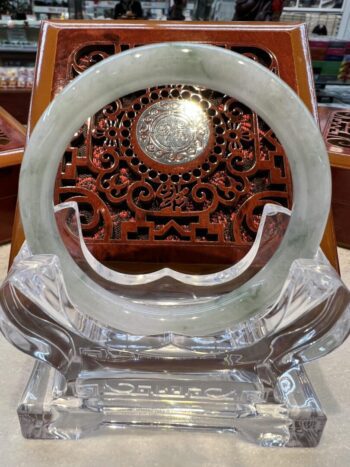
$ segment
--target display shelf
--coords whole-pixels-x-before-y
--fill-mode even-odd
[[[0,67],[0,89],[26,88],[31,89],[33,85],[34,75],[34,68],[30,67]]]
[[[350,53],[350,41],[338,39],[337,37],[321,36],[312,36],[309,41],[314,75],[317,95],[319,102],[324,101],[327,97],[323,90],[328,85],[345,85],[349,84],[344,67],[347,66],[345,62]]]
[[[36,57],[36,52],[40,26],[41,22],[31,19],[23,21],[19,21],[9,20],[5,18],[0,21],[0,105],[4,108],[18,120],[23,124],[27,123],[34,72],[33,73]]]
[[[339,31],[342,19],[342,12],[319,12],[313,11],[287,10],[287,9],[282,12],[281,21],[293,21],[304,22],[307,24],[308,34],[311,35],[315,27],[320,24],[325,25],[327,29],[327,33],[333,35],[337,35]]]
[[[323,77],[321,76],[316,78],[315,80],[315,84],[321,88],[323,88],[328,85],[333,86],[349,86],[350,84],[350,79],[343,81],[345,80],[336,80],[338,79],[331,80],[326,77]]]
[[[40,22],[36,21],[8,21],[2,20],[0,23],[0,66],[16,66],[34,66],[35,62],[35,58],[38,39]]]
[[[284,2],[284,7],[281,19],[283,21],[299,21],[307,23],[308,33],[311,34],[315,27],[318,25],[326,26],[327,31],[327,35],[333,35],[345,39],[350,37],[350,31],[348,25],[350,17],[350,2],[343,0],[288,0]]]
[[[114,12],[114,8],[117,2],[113,1],[104,0],[97,2],[90,0],[86,0],[84,4],[84,17],[91,19],[103,17],[104,19],[113,18]],[[163,1],[151,1],[153,2],[146,1],[142,2],[142,7],[145,18],[151,19],[166,20],[169,9],[173,3],[173,0],[167,0]],[[183,12],[186,20],[191,20],[195,6],[194,2],[188,2]]]
[[[289,11],[307,11],[307,12],[311,10],[317,12],[326,12],[343,11],[344,6],[345,2],[344,0],[286,0],[285,3],[284,10]]]
[[[60,15],[63,14],[68,14],[68,7],[50,6],[43,6],[39,5],[41,6],[34,6],[33,8],[33,12],[36,13],[56,14]]]
[[[34,67],[35,61],[37,44],[41,21],[31,18],[25,21],[16,21],[5,18],[0,21],[0,67]],[[327,37],[316,36],[311,38],[310,44],[317,90],[322,90],[328,84],[345,84],[337,79],[343,53],[343,55],[350,53],[350,40],[345,43],[335,36]],[[14,97],[18,92],[23,95],[23,89],[11,89],[17,86],[9,86],[5,91],[1,88],[0,102],[22,122],[26,122],[29,100],[29,89],[24,90],[26,95],[23,100],[23,112],[18,109],[18,96]],[[85,16],[89,18],[109,16],[113,16],[114,1],[104,0],[97,3],[91,0],[86,0],[84,4]],[[142,2],[144,14],[150,19],[166,19],[171,0],[155,2]],[[68,8],[59,6],[39,5],[34,5],[34,11],[53,8],[58,12]],[[195,3],[188,3],[184,13],[189,20],[195,7]],[[9,105],[12,97],[15,101],[14,105]],[[290,11],[294,8],[288,7],[286,11]],[[343,7],[337,10],[343,11]]]
[[[22,27],[24,28],[29,27],[33,27],[40,28],[41,22],[41,21],[30,18],[25,20],[17,20],[7,19],[2,16],[0,19],[0,28],[5,27]]]

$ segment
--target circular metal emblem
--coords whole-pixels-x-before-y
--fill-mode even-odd
[[[149,157],[158,162],[169,165],[173,165],[186,163],[195,159],[202,153],[207,146],[210,134],[209,119],[198,103],[188,100],[172,100],[168,99],[154,104],[147,108],[141,115],[137,123],[136,130],[137,140],[141,148]]]

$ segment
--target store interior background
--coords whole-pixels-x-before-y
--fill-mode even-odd
[[[0,105],[23,124],[27,123],[31,89],[33,84],[35,60],[41,20],[50,19],[112,19],[116,16],[120,18],[128,18],[137,16],[137,9],[130,7],[135,12],[125,12],[125,8],[116,9],[117,1],[100,0],[0,0]],[[310,47],[318,101],[322,103],[350,103],[350,93],[348,85],[350,72],[350,11],[350,2],[345,0],[287,0],[276,2],[284,5],[279,21],[297,21],[306,23],[310,40]],[[235,13],[236,0],[176,0],[179,14],[175,15],[185,20],[210,21],[231,21]],[[141,2],[142,19],[155,20],[168,20],[174,10],[174,0]],[[132,0],[122,0],[122,2],[128,3]]]
[[[205,29],[205,21],[232,21],[237,15],[236,7],[240,0],[176,0],[154,1],[124,0],[0,0],[0,106],[23,125],[24,131],[27,124],[34,77],[34,71],[41,24],[42,20],[102,20],[125,19],[156,21],[166,21],[175,17],[184,21],[201,21]],[[307,28],[317,101],[319,106],[319,112],[322,118],[321,106],[326,109],[350,107],[350,0],[270,0],[277,12],[272,19],[282,22],[294,22],[305,23]],[[6,225],[6,240],[0,231],[0,280],[4,278],[8,267],[9,243],[11,236],[11,225]],[[16,183],[11,192],[12,199],[10,204],[8,191],[0,192],[0,202],[6,198],[13,215],[16,201],[19,165],[15,165],[5,170],[14,172],[12,176]],[[339,247],[339,255],[342,277],[350,286],[350,251]],[[338,246],[350,247],[350,230],[347,225],[349,240],[338,242]],[[350,211],[350,198],[341,200]],[[345,154],[350,145],[350,135],[347,144],[343,140]],[[2,179],[7,176],[0,164]],[[260,4],[268,4],[268,0],[260,0]]]
[[[97,465],[108,461],[113,453],[125,462],[119,465],[197,465],[193,459],[201,460],[201,465],[234,465],[232,459],[238,459],[239,465],[257,465],[255,461],[259,455],[259,465],[332,465],[348,465],[350,407],[348,401],[349,366],[342,367],[336,363],[349,361],[350,351],[350,340],[335,353],[310,366],[310,371],[329,418],[323,441],[317,450],[289,450],[283,458],[279,450],[272,450],[261,457],[261,451],[249,445],[232,441],[230,437],[203,435],[193,443],[186,433],[152,438],[137,438],[139,448],[135,450],[135,435],[117,439],[100,441],[92,451],[90,442],[83,442],[73,449],[70,443],[70,457],[64,445],[52,447],[52,442],[45,442],[45,448],[36,449],[37,444],[25,445],[20,433],[15,409],[26,379],[23,375],[30,372],[33,360],[13,350],[6,341],[0,338],[0,358],[3,381],[7,381],[0,393],[3,409],[0,419],[1,465],[81,465],[84,451],[91,453],[83,465]],[[117,1],[101,0],[0,0],[0,105],[23,125],[27,124],[31,93],[34,77],[34,69],[41,21],[47,19],[114,19]],[[305,22],[308,30],[316,93],[319,106],[350,107],[350,0],[285,0],[279,21]],[[180,8],[185,21],[231,21],[234,15],[236,0],[184,0]],[[174,4],[173,0],[141,2],[143,19],[166,21]],[[338,248],[342,280],[350,287],[350,249]],[[0,246],[0,284],[6,276],[11,245],[7,243]],[[10,395],[9,386],[17,389]],[[206,463],[215,453],[215,460]],[[57,453],[61,450],[62,457]]]

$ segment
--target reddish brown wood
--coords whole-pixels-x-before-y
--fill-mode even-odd
[[[19,167],[23,154],[23,149],[25,141],[25,129],[13,117],[0,107],[0,243],[10,242],[16,205],[19,173]]]
[[[256,115],[230,97],[209,91],[178,85],[146,90],[105,107],[99,114],[92,118],[77,136],[66,153],[59,175],[55,201],[75,200],[79,202],[85,237],[93,253],[103,260],[128,260],[129,254],[144,261],[226,263],[235,262],[246,253],[255,236],[263,206],[268,201],[291,207],[291,180],[282,148],[273,134]],[[197,159],[190,163],[171,167],[154,161],[143,152],[136,140],[135,129],[138,116],[152,104],[161,99],[195,99],[206,108],[210,117],[213,136],[206,151]]]
[[[12,115],[22,124],[27,124],[28,120],[29,110],[31,95],[31,89],[24,89],[20,88],[8,89],[0,89],[0,105],[5,109]]]
[[[340,246],[350,248],[350,111],[344,108],[324,107],[319,107],[321,128],[330,158],[332,169],[332,205],[334,217],[335,230],[337,242]]]
[[[58,178],[55,202],[74,200],[79,201],[84,236],[93,254],[102,260],[165,262],[234,263],[244,256],[254,240],[263,206],[267,201],[291,207],[292,200],[290,175],[286,159],[281,146],[271,130],[256,115],[232,97],[211,90],[179,85],[172,85],[143,90],[106,105],[98,114],[91,118],[76,136],[65,155]],[[198,102],[210,117],[211,135],[209,146],[199,159],[187,164],[171,167],[153,161],[142,150],[135,135],[138,118],[151,104],[168,99],[183,99]],[[56,67],[55,81],[61,86],[100,60],[118,52],[142,45],[141,36],[135,44],[131,30],[127,36],[119,40],[86,43],[75,48],[68,59],[65,78],[61,66]],[[234,46],[233,37],[228,42],[215,44],[246,55],[278,74],[279,70],[277,60],[271,51],[258,47]],[[65,44],[64,52],[71,47],[72,36],[60,31],[60,40]]]
[[[283,150],[272,131],[251,111],[235,100],[234,96],[225,96],[212,91],[187,87],[179,83],[169,83],[169,86],[143,90],[109,104],[89,120],[75,136],[65,154],[57,179],[55,201],[75,200],[79,202],[84,235],[89,248],[99,260],[126,261],[228,264],[239,260],[249,249],[254,239],[263,205],[269,201],[292,207],[292,186],[288,166]],[[279,24],[132,22],[56,22],[44,24],[37,69],[30,122],[31,129],[48,103],[70,80],[98,61],[127,49],[150,43],[169,41],[189,41],[214,44],[247,55],[275,72],[299,94],[316,118],[316,108],[311,71],[304,27],[299,25]],[[135,125],[139,116],[150,104],[163,99],[173,99],[182,98],[199,100],[209,113],[212,136],[207,150],[195,165],[182,166],[170,170],[148,158],[135,140]],[[337,261],[332,236],[328,234],[328,253],[335,266]],[[21,231],[17,229],[17,239],[21,239]]]

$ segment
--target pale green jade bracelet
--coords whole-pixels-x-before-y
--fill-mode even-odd
[[[98,325],[138,335],[148,335],[171,332],[192,336],[201,336],[219,332],[251,317],[272,305],[280,293],[292,263],[296,258],[313,258],[319,246],[329,212],[331,188],[328,156],[320,133],[311,115],[299,98],[283,81],[270,71],[246,57],[217,47],[186,43],[163,43],[138,48],[118,54],[100,62],[72,81],[54,100],[37,123],[26,149],[21,171],[19,194],[20,208],[26,239],[33,254],[54,254],[59,258],[69,296],[75,306]],[[147,299],[138,302],[121,297],[107,290],[87,276],[73,260],[59,235],[54,215],[53,194],[56,175],[61,158],[73,135],[87,119],[113,100],[148,87],[178,83],[200,86],[233,96],[256,112],[275,132],[286,152],[292,172],[294,203],[288,228],[280,246],[265,267],[243,285],[227,294],[202,301],[195,300],[169,304],[147,304]]]

